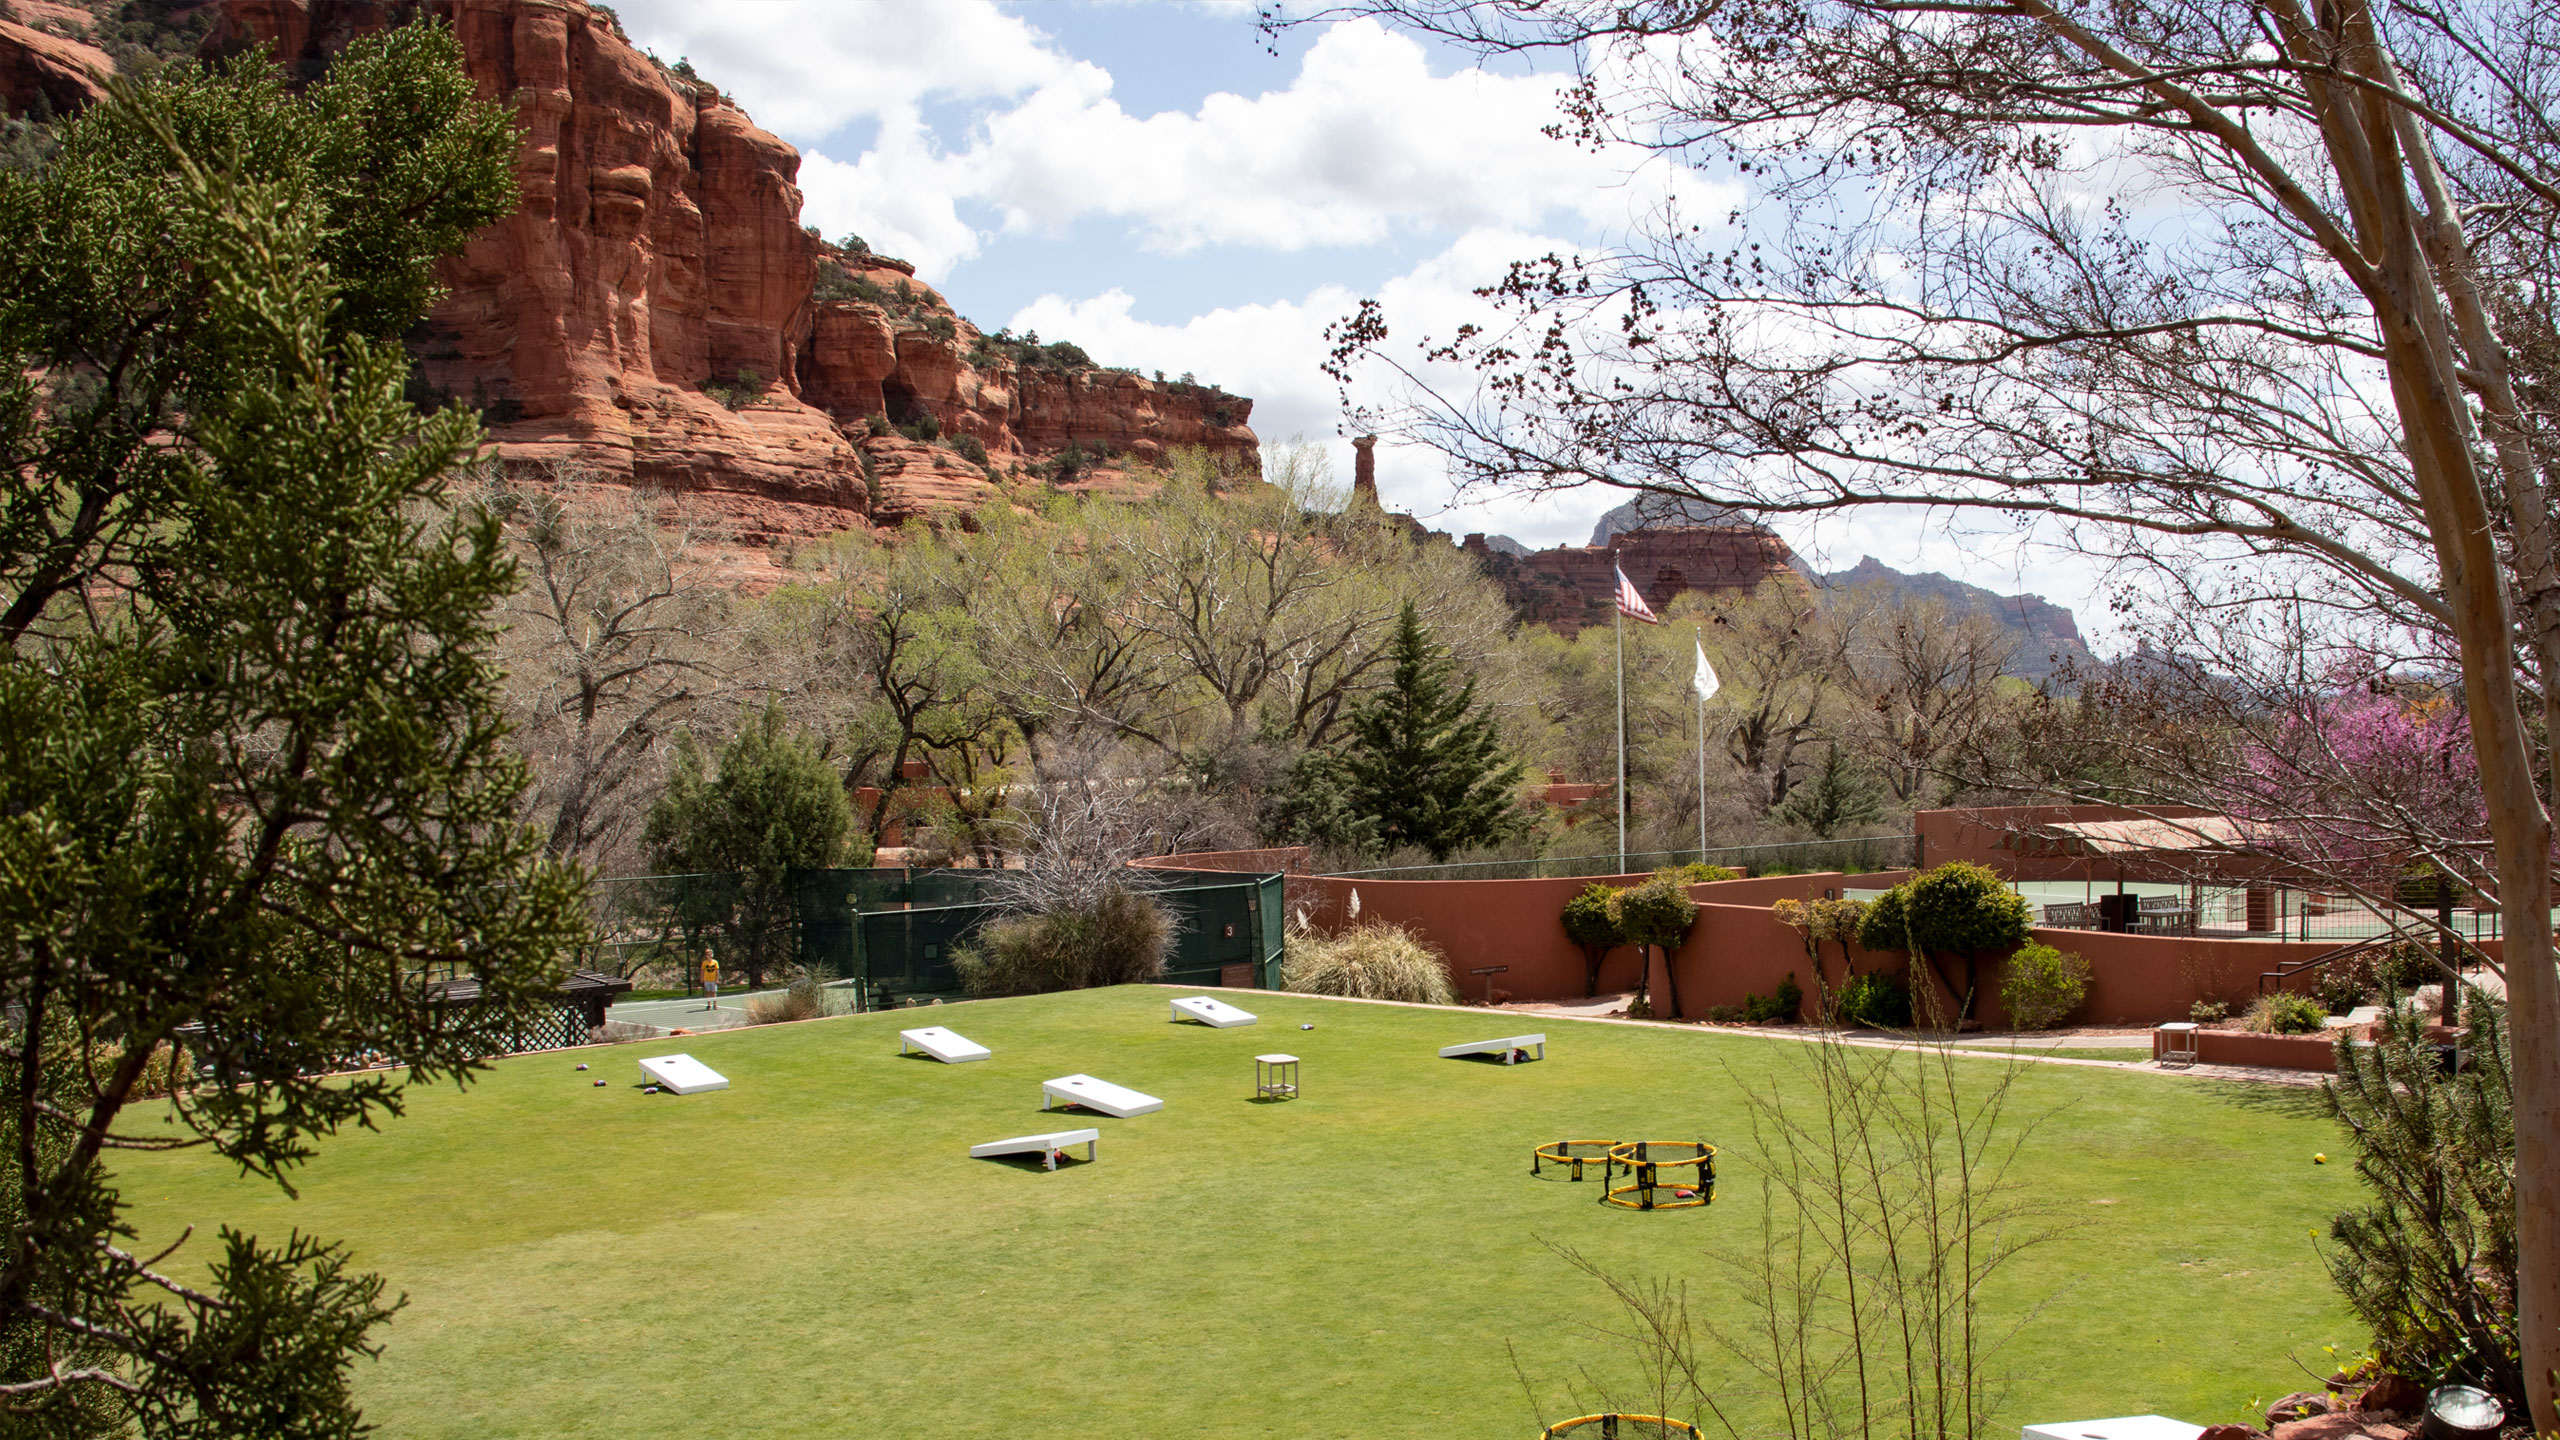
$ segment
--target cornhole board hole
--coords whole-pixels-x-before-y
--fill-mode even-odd
[[[992,1051],[944,1027],[935,1026],[899,1031],[901,1056],[908,1053],[910,1046],[944,1063],[961,1063],[988,1059]]]
[[[1543,1049],[1546,1038],[1543,1033],[1538,1033],[1476,1042],[1441,1048],[1438,1052],[1441,1058],[1454,1058],[1476,1054],[1500,1054],[1505,1064],[1514,1063],[1514,1052],[1535,1049],[1537,1059],[1543,1060]]]
[[[685,1095],[727,1089],[730,1081],[687,1053],[641,1059],[638,1064],[646,1080],[674,1094]]]
[[[2197,1440],[2203,1427],[2153,1414],[2072,1422],[2056,1422],[2022,1427],[2022,1440]]]
[[[1085,1145],[1087,1162],[1095,1160],[1099,1129],[1088,1128],[1011,1138],[972,1146],[969,1152],[971,1158],[989,1158],[1020,1154],[1040,1154],[1046,1169],[1054,1171],[1057,1167],[1057,1155],[1063,1149],[1078,1144]]]
[[[1043,1110],[1048,1110],[1053,1102],[1079,1105],[1119,1119],[1159,1111],[1164,1107],[1161,1099],[1103,1081],[1084,1073],[1043,1081]]]
[[[1170,1000],[1171,1021],[1191,1019],[1214,1028],[1233,1028],[1257,1024],[1258,1016],[1211,997],[1197,996]]]

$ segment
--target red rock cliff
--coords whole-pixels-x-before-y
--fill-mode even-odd
[[[1050,365],[988,341],[898,261],[836,254],[799,225],[798,154],[713,89],[666,71],[626,42],[608,12],[574,0],[432,0],[428,8],[453,24],[484,97],[513,102],[526,138],[517,164],[522,206],[444,267],[449,289],[415,344],[429,386],[481,405],[511,467],[555,466],[598,481],[657,484],[702,495],[743,543],[763,544],[982,502],[999,494],[997,475],[1037,473],[1041,461],[1068,449],[1153,462],[1174,446],[1201,445],[1237,467],[1259,465],[1248,399],[1092,367]],[[208,48],[264,44],[303,75],[404,7],[383,0],[226,0]],[[951,447],[965,435],[985,447],[985,465]]]

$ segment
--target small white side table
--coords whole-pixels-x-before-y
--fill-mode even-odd
[[[2161,1037],[2157,1059],[2163,1065],[2192,1066],[2198,1062],[2198,1025],[2191,1022],[2169,1022],[2155,1026],[2155,1033]]]
[[[1255,1056],[1257,1068],[1256,1098],[1290,1099],[1298,1095],[1299,1058],[1291,1054],[1264,1054]]]

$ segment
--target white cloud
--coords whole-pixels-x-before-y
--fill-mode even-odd
[[[1045,87],[982,125],[967,156],[975,195],[997,207],[1011,230],[1054,231],[1089,213],[1129,220],[1149,249],[1181,253],[1209,243],[1291,249],[1376,243],[1402,228],[1534,224],[1558,211],[1611,227],[1658,202],[1667,185],[1707,190],[1674,166],[1639,169],[1640,151],[1594,153],[1548,139],[1540,128],[1555,119],[1559,77],[1501,76],[1475,70],[1435,76],[1421,46],[1366,20],[1329,27],[1307,53],[1289,88],[1249,98],[1224,92],[1206,97],[1195,112],[1132,117],[1109,98],[1107,77],[1084,73]]]
[[[1597,153],[1547,139],[1561,78],[1501,75],[1470,69],[1436,75],[1423,47],[1368,20],[1330,26],[1307,52],[1287,87],[1254,95],[1208,94],[1194,110],[1131,115],[1114,100],[1110,73],[1061,53],[1019,18],[981,3],[857,7],[798,0],[715,7],[647,0],[626,7],[626,24],[644,45],[690,56],[707,77],[731,90],[758,121],[802,145],[805,216],[831,235],[856,232],[885,252],[906,255],[932,280],[979,252],[985,239],[962,207],[985,206],[1006,234],[1056,235],[1088,216],[1123,222],[1147,251],[1182,254],[1211,244],[1280,251],[1373,245],[1401,234],[1540,224],[1564,216],[1604,230],[1623,227],[1676,195],[1692,213],[1716,213],[1737,193],[1629,148]],[[991,102],[964,135],[938,134],[921,119],[924,104],[938,100]],[[840,130],[859,119],[878,122],[867,149],[848,162]]]
[[[911,260],[927,279],[936,279],[980,251],[982,236],[959,212],[955,197],[963,187],[953,181],[954,162],[938,153],[914,110],[901,110],[883,118],[877,143],[849,164],[814,149],[804,155],[798,177],[803,194],[802,219],[833,240],[858,234],[874,251]]]
[[[633,40],[669,62],[688,56],[704,77],[738,99],[763,127],[802,141],[817,141],[852,123],[908,111],[928,99],[984,100],[1014,97],[1095,69],[1064,55],[1038,29],[986,0],[937,0],[930,4],[845,4],[838,0],[759,0],[750,4],[706,4],[699,0],[622,0],[616,8]]]

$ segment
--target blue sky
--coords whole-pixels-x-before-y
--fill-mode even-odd
[[[1733,181],[1620,154],[1594,155],[1545,138],[1560,80],[1516,65],[1494,74],[1366,22],[1292,29],[1268,48],[1248,5],[914,0],[869,4],[830,0],[625,0],[617,7],[632,38],[670,62],[682,55],[803,154],[804,218],[832,237],[859,233],[877,250],[906,257],[976,323],[1076,341],[1105,363],[1196,375],[1256,399],[1255,426],[1269,445],[1302,435],[1350,470],[1333,385],[1318,372],[1324,326],[1367,296],[1382,297],[1401,333],[1449,330],[1478,311],[1469,293],[1512,258],[1602,243],[1667,195],[1719,216],[1742,195]],[[1813,566],[1844,569],[1870,553],[1894,568],[1938,570],[2004,591],[2032,590],[2096,620],[2089,567],[2025,545],[2009,531],[1955,537],[1910,515],[1868,514],[1781,527]],[[1587,542],[1595,517],[1624,496],[1602,491],[1451,506],[1446,474],[1427,451],[1381,449],[1384,498],[1443,530],[1505,532],[1533,545]]]

